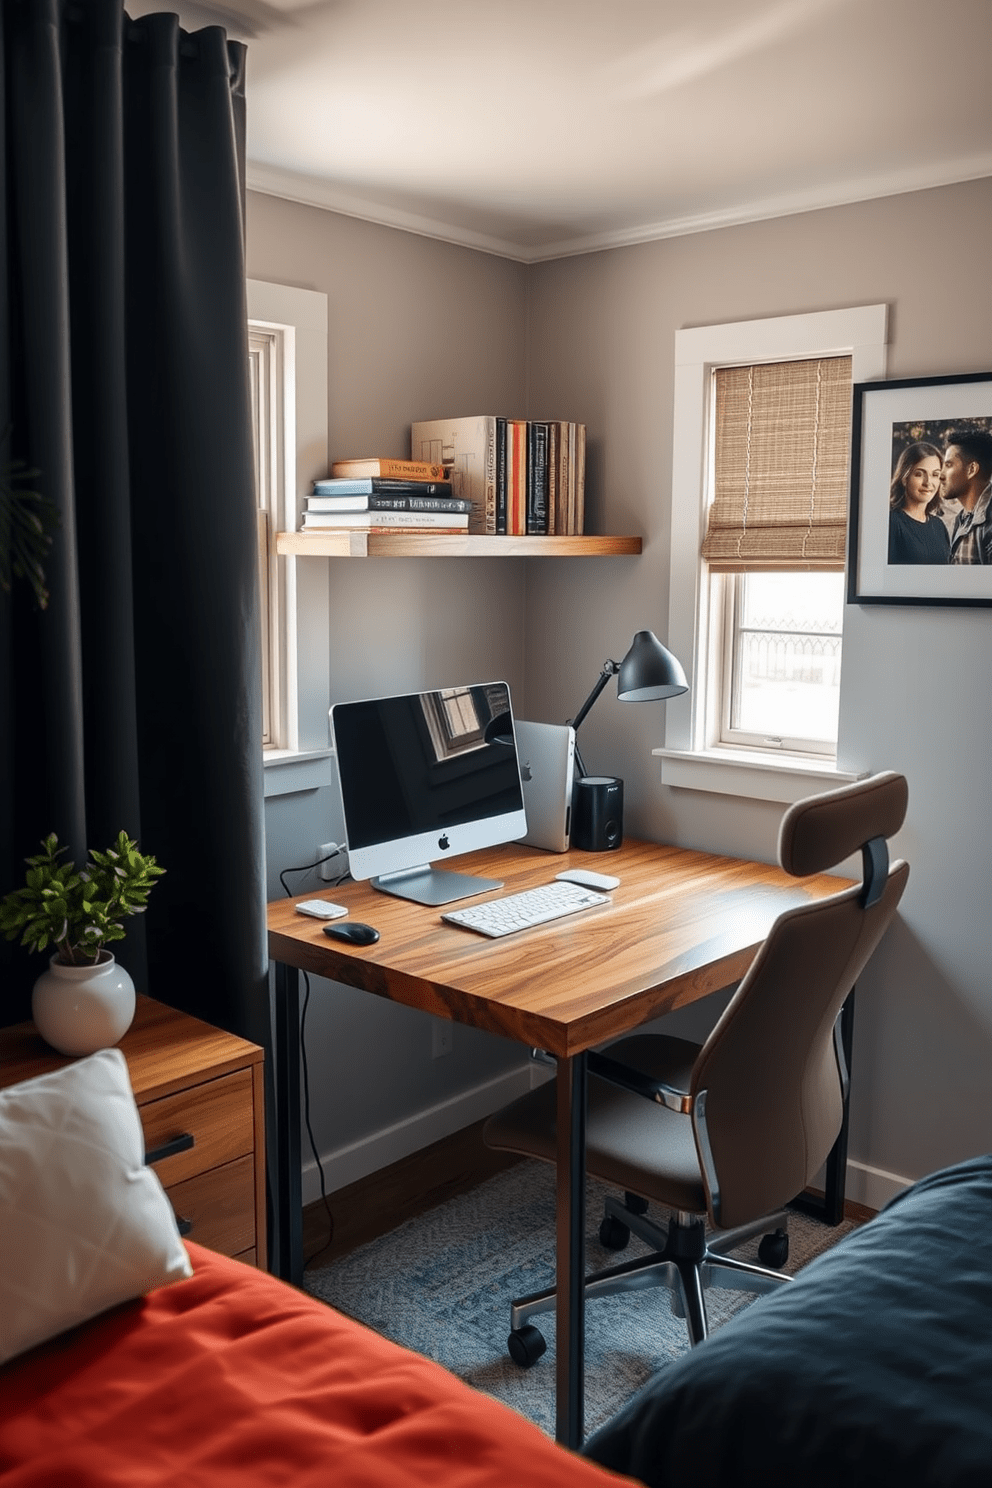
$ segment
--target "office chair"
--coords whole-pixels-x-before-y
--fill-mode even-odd
[[[781,823],[777,856],[783,869],[799,878],[833,868],[861,848],[863,883],[780,914],[724,1012],[703,1045],[653,1033],[631,1036],[588,1058],[587,1170],[625,1191],[625,1202],[608,1198],[600,1239],[610,1249],[622,1249],[633,1230],[654,1252],[586,1278],[586,1299],[657,1285],[669,1286],[674,1315],[685,1317],[692,1345],[707,1336],[706,1285],[762,1294],[791,1279],[773,1268],[787,1258],[786,1204],[800,1193],[822,1166],[841,1128],[848,1074],[840,1038],[840,1009],[895,913],[908,878],[908,863],[889,860],[886,840],[903,825],[908,795],[905,777],[889,772],[805,799],[788,808]],[[483,1132],[488,1146],[555,1161],[555,1084],[550,1081],[489,1118]],[[527,1319],[556,1306],[553,1287],[512,1303],[508,1349],[517,1363],[529,1368],[544,1351],[544,1339]],[[767,1265],[748,1264],[724,1253],[771,1226],[758,1253]],[[647,1218],[648,1200],[674,1210],[666,1227]],[[706,1237],[705,1219],[720,1233]]]

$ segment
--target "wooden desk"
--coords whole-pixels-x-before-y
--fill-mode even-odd
[[[342,885],[327,894],[380,931],[381,939],[370,947],[353,947],[326,937],[319,921],[296,914],[292,898],[268,905],[269,952],[276,964],[277,1035],[279,1272],[298,1285],[302,1279],[297,968],[545,1050],[557,1058],[557,1437],[573,1449],[582,1443],[582,1403],[586,1050],[740,980],[779,913],[847,886],[847,881],[824,875],[797,881],[773,866],[630,840],[609,853],[549,854],[515,844],[465,856],[451,863],[456,870],[503,879],[506,894],[548,882],[568,864],[608,872],[622,880],[609,904],[495,941],[442,923],[439,911],[378,892],[365,882]]]

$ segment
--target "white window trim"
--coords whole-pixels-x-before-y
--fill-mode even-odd
[[[294,419],[291,389],[286,386],[283,369],[288,355],[292,356],[292,327],[264,327],[256,321],[249,323],[249,356],[251,365],[257,445],[257,494],[260,523],[260,575],[263,642],[263,742],[268,749],[286,735],[287,689],[285,670],[286,639],[284,577],[274,551],[273,535],[281,521],[287,477],[292,479],[296,464],[287,460],[285,447],[287,427]]]
[[[676,332],[668,646],[685,665],[692,684],[682,706],[667,706],[665,746],[652,752],[660,758],[663,784],[788,803],[816,790],[862,777],[868,771],[851,761],[828,761],[776,751],[750,751],[724,745],[706,746],[706,689],[693,683],[706,674],[708,603],[700,550],[705,528],[708,481],[708,433],[713,370],[718,366],[850,354],[854,383],[885,378],[888,307],[884,304],[686,329]]]
[[[329,606],[327,564],[271,554],[270,561],[275,567],[278,626],[276,675],[280,678],[277,704],[278,732],[264,754],[266,796],[322,786],[332,781],[332,765],[327,736],[327,712],[329,705]],[[326,474],[328,407],[328,332],[327,297],[324,293],[249,279],[247,283],[248,322],[278,334],[283,358],[282,379],[284,428],[295,431],[295,438],[283,439],[282,477],[273,515],[273,530],[296,530],[312,480]]]

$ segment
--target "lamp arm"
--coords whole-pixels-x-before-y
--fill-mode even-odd
[[[616,661],[608,659],[605,663],[597,680],[589,695],[574,718],[568,721],[576,732],[579,727],[611,678],[619,672],[620,668]]]

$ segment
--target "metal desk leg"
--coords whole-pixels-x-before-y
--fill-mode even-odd
[[[585,1053],[568,1058],[558,1057],[557,1090],[556,1342],[556,1441],[575,1451],[581,1446],[583,1437],[585,1224],[585,1139],[587,1072]]]
[[[302,1286],[303,1267],[302,1250],[302,1199],[300,1121],[299,985],[297,969],[276,961],[275,966],[276,1133],[277,1179],[275,1187],[277,1210],[275,1221],[277,1241],[276,1274],[293,1285]]]

